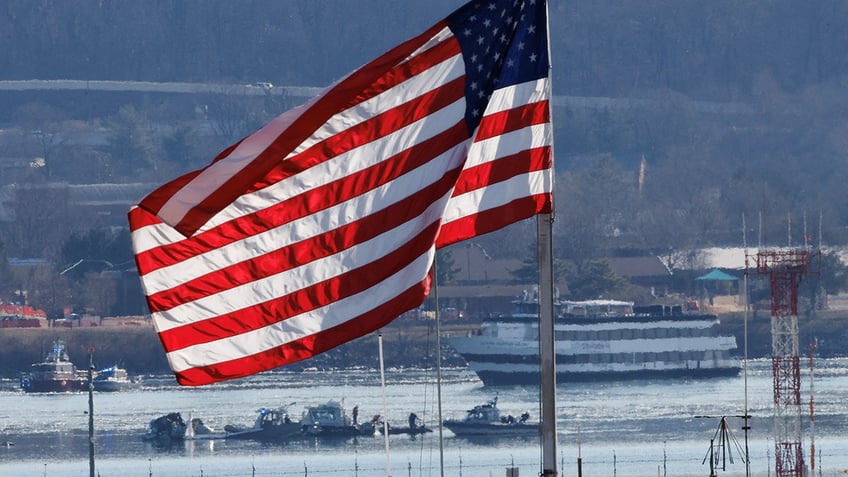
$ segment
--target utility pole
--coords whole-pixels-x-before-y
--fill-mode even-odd
[[[95,477],[95,465],[94,448],[95,444],[94,433],[94,414],[93,391],[94,390],[93,379],[94,366],[93,359],[94,347],[88,347],[89,359],[89,365],[87,374],[88,382],[88,414],[89,442],[89,471],[90,477]]]

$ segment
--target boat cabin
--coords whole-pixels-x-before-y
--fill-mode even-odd
[[[560,303],[559,314],[570,316],[624,316],[633,315],[633,311],[634,303],[629,301],[611,300],[587,300],[583,301],[564,301]]]
[[[308,425],[326,427],[336,427],[351,426],[350,420],[346,415],[340,403],[336,401],[329,401],[325,404],[307,407],[303,414],[301,422],[304,425]]]
[[[467,414],[465,420],[468,422],[475,422],[488,423],[499,422],[500,418],[499,410],[496,406],[497,398],[496,398],[485,404],[475,406],[473,409],[467,411]]]
[[[259,415],[256,422],[255,427],[265,428],[271,426],[279,426],[285,424],[291,424],[292,421],[288,413],[288,406],[285,406],[275,409],[262,408],[258,410]]]

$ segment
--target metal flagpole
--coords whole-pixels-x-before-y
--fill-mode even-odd
[[[93,380],[94,364],[93,359],[94,347],[88,347],[89,359],[89,363],[87,375],[88,385],[88,412],[89,448],[89,473],[90,477],[95,477],[95,449],[94,426],[94,408],[93,393],[94,387]]]
[[[550,477],[558,475],[556,465],[557,443],[556,380],[555,350],[554,345],[552,242],[552,217],[550,213],[538,215],[537,222],[537,234],[540,277],[539,298],[540,312],[539,327],[540,367],[541,394],[542,398],[540,426],[542,445],[543,477]]]
[[[742,218],[743,240],[743,247],[745,263],[745,272],[743,276],[743,305],[744,309],[743,316],[743,331],[744,353],[743,363],[744,383],[744,423],[745,453],[746,477],[750,477],[749,438],[749,432],[751,428],[749,421],[751,417],[749,413],[748,390],[748,364],[749,360],[748,353],[748,327],[749,311],[748,282],[748,268],[747,263],[748,259],[747,238],[747,227],[744,212]]]
[[[554,305],[553,301],[554,291],[552,230],[553,216],[551,212],[537,215],[537,239],[539,271],[539,298],[540,314],[539,321],[540,385],[542,400],[540,422],[542,446],[542,477],[558,476],[556,460],[557,446],[556,380],[554,321]],[[552,70],[549,7],[546,2],[545,11],[548,50],[549,80],[548,85],[552,92]],[[551,174],[554,174],[554,141],[551,140]],[[551,134],[553,134],[553,121],[551,113]],[[552,183],[551,197],[553,202],[553,185]]]
[[[382,342],[382,334],[378,334],[378,338],[381,384],[383,409],[383,431],[385,444],[387,465],[386,472],[387,477],[391,477],[391,463],[389,451],[388,418],[386,408],[385,380],[384,373],[383,347]]]
[[[444,453],[442,405],[441,381],[441,343],[440,338],[441,334],[440,327],[440,310],[438,288],[438,280],[437,255],[434,255],[433,270],[433,291],[435,312],[436,328],[436,362],[437,384],[438,425],[439,439],[440,476],[444,477]]]

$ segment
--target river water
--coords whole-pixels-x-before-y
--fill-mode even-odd
[[[436,378],[433,370],[386,370],[386,388],[381,388],[379,370],[317,371],[271,372],[236,381],[198,388],[178,387],[171,376],[148,376],[140,390],[94,394],[96,476],[387,476],[440,476],[440,465],[449,476],[504,476],[508,467],[518,468],[519,476],[536,476],[541,468],[541,448],[537,438],[474,440],[455,437],[445,429],[440,454]],[[716,475],[744,476],[742,418],[746,394],[744,374],[738,377],[693,381],[682,380],[585,383],[558,386],[558,464],[561,475],[577,476],[578,455],[585,476],[709,476],[710,439],[718,440],[720,417],[725,415],[731,431]],[[227,424],[250,425],[260,407],[278,407],[289,402],[296,417],[305,406],[332,400],[343,400],[347,410],[358,404],[360,418],[382,413],[396,426],[403,426],[412,411],[437,432],[415,437],[392,435],[387,442],[379,436],[330,443],[311,441],[267,444],[248,440],[190,441],[162,449],[141,440],[150,420],[173,411],[200,418],[212,428],[222,428]],[[16,389],[16,382],[0,382],[0,440],[15,444],[0,447],[0,477],[89,476],[88,395],[26,395]],[[843,476],[848,463],[848,358],[817,360],[814,385],[815,411],[815,475]],[[444,418],[460,418],[467,409],[497,396],[501,412],[517,415],[526,410],[538,420],[539,393],[533,386],[486,388],[466,369],[442,370],[442,411]],[[771,366],[768,359],[749,363],[747,392],[752,427],[748,437],[752,476],[774,475]],[[810,462],[809,376],[806,368],[802,374],[804,456]]]

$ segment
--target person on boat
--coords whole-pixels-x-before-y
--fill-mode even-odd
[[[415,430],[418,426],[419,417],[413,412],[411,413],[410,413],[408,418],[409,426],[410,430]]]
[[[355,405],[353,409],[352,410],[352,421],[354,426],[358,425],[358,416],[359,410],[358,405]]]
[[[520,421],[519,422],[523,424],[527,422],[529,420],[530,416],[529,412],[525,411],[520,417]]]

